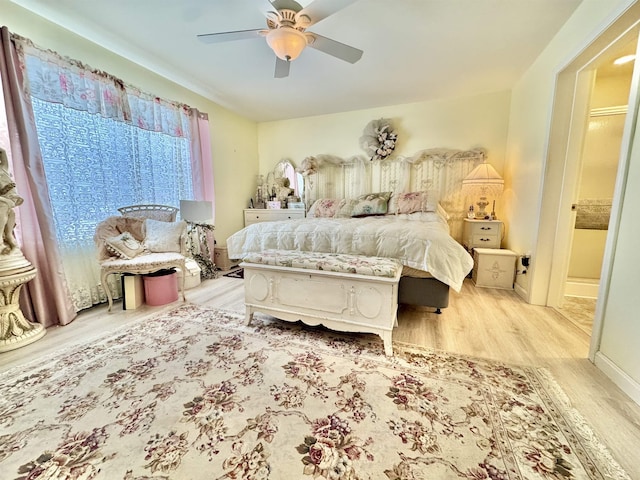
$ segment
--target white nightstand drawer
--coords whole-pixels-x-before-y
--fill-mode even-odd
[[[503,228],[503,222],[496,220],[486,220],[464,219],[464,226],[462,240],[463,245],[470,251],[474,248],[494,248],[499,249],[501,245]]]
[[[491,235],[485,234],[479,233],[481,234],[474,234],[472,237],[472,244],[474,247],[489,248],[500,248],[500,238],[496,235]]]
[[[484,233],[489,234],[498,235],[500,230],[501,224],[497,223],[485,222],[483,221],[482,223],[472,224],[472,232],[476,234],[480,233]]]

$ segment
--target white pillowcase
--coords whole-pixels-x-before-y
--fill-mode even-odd
[[[181,253],[181,237],[186,228],[186,221],[172,222],[167,222],[150,219],[145,219],[145,239],[144,243],[147,250],[151,252],[176,252]]]

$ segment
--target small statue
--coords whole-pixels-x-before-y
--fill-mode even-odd
[[[6,151],[0,148],[0,233],[2,241],[0,245],[0,255],[7,255],[15,248],[17,248],[17,242],[13,232],[15,225],[15,216],[14,207],[21,205],[24,200],[16,193],[16,185],[9,173],[9,166]]]
[[[283,177],[276,180],[277,188],[277,193],[276,198],[281,201],[285,201],[286,199],[293,191],[290,187],[290,181],[287,177]]]

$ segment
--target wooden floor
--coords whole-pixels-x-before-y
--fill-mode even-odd
[[[398,326],[393,335],[394,341],[410,343],[437,349],[507,362],[545,367],[551,372],[574,406],[588,422],[616,459],[633,479],[640,479],[640,407],[632,401],[587,360],[590,336],[576,325],[551,308],[526,304],[513,291],[477,288],[467,279],[460,293],[452,292],[449,307],[439,316],[424,308],[400,306]],[[0,371],[32,361],[46,361],[46,355],[151,315],[173,308],[175,304],[159,307],[142,306],[136,310],[123,311],[117,302],[109,315],[103,305],[84,312],[69,326],[49,328],[46,336],[33,344],[13,351],[0,354]],[[186,292],[188,302],[244,312],[242,279],[222,277],[217,279],[204,281],[200,286]]]
[[[574,323],[589,335],[591,335],[595,313],[597,299],[593,298],[578,297],[572,296],[565,296],[563,300],[562,306],[558,308],[559,313]]]

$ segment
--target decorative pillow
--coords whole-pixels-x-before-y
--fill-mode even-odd
[[[132,259],[142,252],[143,252],[144,248],[142,244],[132,236],[132,234],[128,232],[124,232],[117,236],[105,238],[105,246],[108,251],[118,257],[125,259]]]
[[[181,237],[186,227],[186,222],[182,221],[176,222],[166,222],[149,219],[145,219],[145,226],[146,233],[144,243],[146,248],[151,252],[181,252]]]
[[[312,206],[307,214],[307,218],[330,218],[334,217],[336,213],[339,209],[344,203],[344,199],[336,199],[324,198],[316,200]]]
[[[430,190],[426,191],[421,191],[401,193],[394,193],[391,197],[389,203],[388,214],[407,214],[417,212],[433,212],[437,211],[437,208],[439,196],[437,190]]]
[[[392,192],[382,192],[380,193],[376,193],[363,195],[357,198],[352,210],[351,215],[353,217],[362,217],[376,215],[383,215],[387,213],[388,207],[388,202]]]
[[[351,218],[352,214],[353,208],[359,200],[353,199],[346,199],[343,203],[335,215],[335,218]]]
[[[425,211],[428,195],[424,190],[420,192],[411,192],[394,195],[396,201],[395,204],[395,214],[406,214]]]
[[[112,252],[107,249],[106,242],[107,238],[117,236],[125,232],[130,233],[134,238],[140,242],[144,241],[144,219],[138,218],[131,218],[118,215],[116,216],[111,216],[99,223],[96,227],[96,231],[94,235],[94,242],[98,249],[97,256],[100,261],[108,259],[112,257]]]

